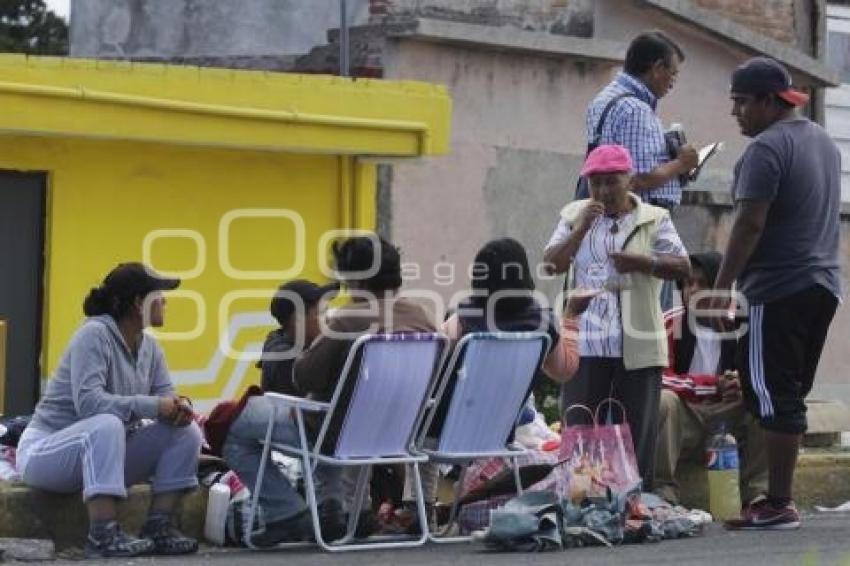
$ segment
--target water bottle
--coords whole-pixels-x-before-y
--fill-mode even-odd
[[[231,496],[231,490],[227,485],[220,483],[216,483],[210,487],[209,491],[204,530],[204,536],[210,542],[218,546],[223,546],[225,543],[225,531],[226,519]]]
[[[733,436],[727,432],[725,426],[721,425],[717,431],[711,438],[707,447],[707,471],[709,494],[709,510],[716,520],[729,520],[740,516],[741,505],[739,489],[739,464],[737,444]]]

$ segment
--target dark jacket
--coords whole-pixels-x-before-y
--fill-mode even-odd
[[[263,356],[257,365],[261,370],[261,385],[263,390],[296,396],[297,392],[293,382],[293,371],[295,356],[279,359],[273,354],[280,354],[290,352],[294,347],[294,342],[281,327],[269,333],[263,346]]]
[[[351,347],[358,336],[364,334],[374,323],[377,333],[419,332],[436,332],[436,327],[432,319],[420,305],[406,298],[391,298],[377,301],[377,312],[373,311],[368,303],[362,301],[350,303],[335,311],[328,321],[328,327],[332,332],[349,334],[352,338],[346,339],[323,336],[318,337],[309,348],[296,360],[294,370],[294,383],[300,395],[324,402],[330,401],[339,381],[341,373]],[[344,415],[344,411],[339,410],[332,421],[322,451],[332,451],[336,443]],[[339,406],[346,407],[353,391],[354,381],[349,379],[339,399]],[[312,434],[317,434],[320,420],[308,414],[306,420]]]
[[[230,428],[241,413],[250,397],[262,394],[267,391],[293,395],[297,394],[293,381],[293,374],[294,358],[282,359],[266,359],[266,354],[283,353],[290,351],[294,346],[293,341],[281,327],[268,333],[263,348],[263,356],[256,366],[261,369],[261,387],[254,385],[250,386],[239,400],[219,402],[203,424],[204,434],[212,454],[220,456],[222,448]]]

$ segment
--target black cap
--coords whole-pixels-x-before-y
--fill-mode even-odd
[[[316,304],[327,294],[334,296],[339,292],[339,283],[335,282],[324,286],[320,286],[308,280],[294,280],[281,285],[271,302],[270,312],[282,326],[296,310],[295,295],[299,298],[305,310]]]
[[[114,294],[122,296],[145,296],[152,291],[172,290],[180,286],[180,280],[175,278],[167,278],[160,275],[140,262],[129,262],[120,264],[109,273],[103,281],[103,287]]]
[[[790,74],[782,64],[772,58],[764,57],[753,57],[735,69],[732,76],[731,92],[742,94],[775,94],[788,103],[794,106],[801,106],[809,102],[809,95],[792,88],[792,80]]]

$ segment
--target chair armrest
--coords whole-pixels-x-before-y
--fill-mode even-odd
[[[303,410],[317,412],[323,412],[329,410],[330,404],[295,396],[271,392],[266,392],[264,395],[274,403],[280,404],[285,406],[301,408]]]

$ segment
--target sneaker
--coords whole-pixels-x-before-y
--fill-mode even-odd
[[[153,553],[160,555],[179,555],[195,553],[198,549],[198,541],[182,534],[172,523],[170,519],[161,518],[159,519],[148,519],[145,523],[140,534],[141,537],[148,539],[153,542]]]
[[[146,538],[136,538],[129,535],[122,530],[116,521],[111,521],[104,529],[97,538],[90,533],[87,538],[84,551],[87,559],[118,557],[133,557],[150,554],[154,549],[154,542]]]
[[[776,507],[766,498],[757,498],[743,509],[741,518],[727,521],[725,523],[726,528],[732,530],[788,530],[799,529],[801,522],[800,515],[793,502],[781,507]]]
[[[767,496],[766,493],[761,493],[748,501],[742,503],[741,516],[743,517],[749,508],[750,507],[759,503],[767,500]]]
[[[309,512],[305,510],[294,517],[274,522],[268,523],[264,531],[253,535],[251,540],[254,545],[259,548],[269,548],[280,544],[298,542],[308,542],[314,540],[313,531],[313,526]]]

